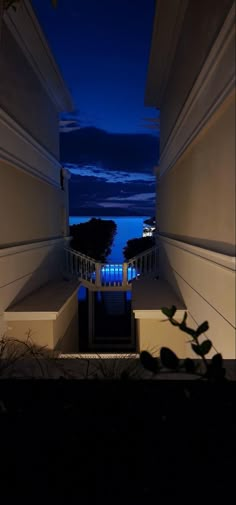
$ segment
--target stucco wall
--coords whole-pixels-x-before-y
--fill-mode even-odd
[[[27,339],[27,335],[30,334],[30,338],[32,342],[36,345],[40,346],[46,346],[50,349],[53,349],[53,321],[48,320],[20,321],[9,321],[7,325],[7,331],[6,333],[9,338],[15,338],[21,341],[25,341]]]
[[[23,320],[13,320],[7,322],[7,329],[6,333],[8,337],[15,338],[23,341],[26,340],[28,334],[30,333],[30,337],[33,343],[39,346],[47,346],[48,349],[56,349],[65,353],[74,353],[78,351],[78,305],[77,294],[75,293],[57,316],[57,319],[47,319],[47,313],[45,319],[37,320],[37,315],[35,319]]]
[[[213,43],[222,25],[234,0],[205,0],[204,4],[198,0],[190,0],[186,11],[179,41],[177,47],[174,62],[169,77],[168,83],[161,107],[161,136],[160,143],[162,152],[179,114],[198,75]]]
[[[183,301],[188,310],[189,316],[191,316],[195,324],[200,324],[206,319],[209,323],[209,327],[208,336],[212,341],[218,352],[221,352],[226,359],[235,359],[236,353],[235,310],[236,305],[235,292],[236,279],[235,278],[235,258],[192,246],[185,243],[170,239],[162,238],[160,252],[160,276],[167,280],[174,290]]]
[[[53,347],[59,350],[64,353],[74,353],[78,352],[78,344],[79,340],[78,333],[78,303],[77,292],[74,295],[64,308],[57,319],[53,321]]]
[[[19,169],[0,161],[1,184],[0,185],[0,247],[8,245],[37,240],[45,240],[50,238],[62,236],[64,232],[65,222],[63,215],[64,209],[66,206],[66,192],[25,173]]]
[[[159,218],[160,232],[166,234],[170,237],[182,239],[191,243],[227,254],[234,254],[235,234],[235,100],[233,96],[227,103],[222,105],[220,109],[171,170],[162,177],[159,188],[159,199],[160,203]]]
[[[20,246],[0,249],[0,314],[12,304],[17,302],[28,295],[31,292],[35,290],[52,279],[59,279],[62,275],[64,264],[64,254],[63,250],[64,242],[63,238],[58,240],[51,240],[42,242],[30,243]]]
[[[160,347],[168,347],[174,351],[180,358],[185,358],[188,354],[189,348],[188,350],[189,345],[185,343],[188,340],[183,332],[182,332],[177,328],[171,325],[168,321],[164,322],[156,319],[137,319],[136,322],[136,331],[139,349],[139,351],[147,350],[152,353],[152,355],[158,356],[160,352]]]
[[[54,155],[58,158],[59,154],[58,115],[56,109],[30,65],[8,29],[3,22],[1,40],[0,63],[0,106],[28,132]]]

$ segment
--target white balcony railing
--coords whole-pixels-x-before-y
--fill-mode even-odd
[[[158,267],[158,248],[159,247],[155,246],[149,249],[138,255],[128,261],[128,280],[132,280],[142,275],[146,275],[152,273],[157,273]]]
[[[158,247],[154,245],[154,247],[123,263],[102,263],[79,252],[70,248],[65,248],[66,272],[71,275],[76,277],[87,286],[94,286],[94,289],[105,288],[117,288],[129,289],[132,281],[142,275],[153,273],[153,274],[157,273],[158,267]]]

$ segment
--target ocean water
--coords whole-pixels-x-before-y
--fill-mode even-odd
[[[107,259],[108,262],[124,262],[123,249],[127,241],[133,238],[137,238],[142,237],[143,231],[143,226],[144,220],[151,216],[125,217],[115,217],[111,216],[109,217],[101,217],[101,219],[108,220],[112,220],[116,222],[117,228],[117,233],[115,236],[110,256]],[[69,225],[84,223],[90,220],[92,217],[69,216]],[[99,216],[96,217],[99,218]]]

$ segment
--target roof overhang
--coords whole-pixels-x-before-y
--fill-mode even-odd
[[[145,106],[160,108],[164,92],[167,84],[172,63],[174,59],[176,49],[184,17],[188,3],[188,0],[156,0],[156,7],[155,11],[153,29],[149,62],[146,86],[145,99]]]
[[[72,112],[74,108],[72,98],[62,77],[39,23],[29,0],[22,0],[17,6],[16,10],[10,8],[4,15],[4,21],[14,37],[30,64],[33,68],[42,84],[59,112]]]

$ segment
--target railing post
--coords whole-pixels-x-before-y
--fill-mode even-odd
[[[101,285],[101,264],[96,262],[95,265],[95,285],[98,287],[102,286]]]
[[[126,262],[123,263],[122,281],[122,286],[126,286],[128,283],[128,263]]]

